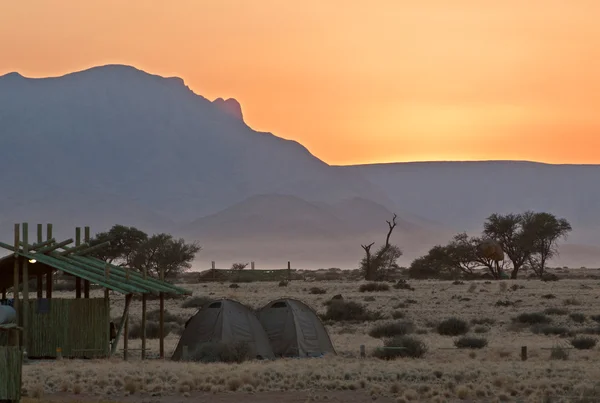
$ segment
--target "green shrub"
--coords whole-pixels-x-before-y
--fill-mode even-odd
[[[463,320],[458,318],[453,317],[440,322],[437,327],[437,330],[440,335],[451,336],[456,336],[464,334],[468,332],[469,328],[467,322]]]
[[[543,313],[539,312],[534,313],[523,313],[517,316],[515,319],[516,322],[528,324],[541,324],[550,323],[551,319]]]
[[[399,358],[421,358],[426,354],[427,350],[426,344],[418,338],[410,336],[398,336],[384,341],[384,346],[389,348],[380,348],[375,350],[373,354],[374,357],[387,360]]]
[[[395,310],[397,311],[393,311],[391,315],[393,319],[401,319],[405,317],[405,313],[401,311]]]
[[[456,340],[454,343],[455,346],[460,349],[464,348],[479,349],[484,348],[488,343],[487,339],[469,336],[463,336]]]
[[[572,331],[564,326],[560,326],[547,324],[535,324],[531,326],[532,333],[537,334],[543,334],[547,336],[551,335],[566,336],[571,335]]]
[[[250,349],[247,343],[241,342],[231,344],[227,344],[219,342],[208,342],[200,344],[196,350],[190,353],[190,360],[205,363],[217,362],[236,363],[240,363],[250,359]]]
[[[596,322],[600,322],[600,315],[594,315],[590,316],[591,319]]]
[[[361,284],[359,288],[359,292],[375,292],[388,291],[390,286],[386,283],[375,282],[371,282],[369,283]]]
[[[570,312],[567,309],[555,307],[552,307],[545,309],[544,312],[546,315],[566,315]]]
[[[406,321],[396,322],[386,323],[378,325],[371,329],[369,333],[370,336],[376,338],[392,338],[396,336],[403,336],[414,332],[415,328],[414,323]]]
[[[582,313],[573,313],[569,316],[571,320],[577,323],[584,323],[586,320],[586,315]]]
[[[327,290],[317,287],[311,287],[309,291],[310,294],[319,295],[326,294]]]
[[[553,294],[545,294],[541,296],[541,298],[548,299],[554,299],[557,297]]]
[[[579,349],[591,349],[595,347],[597,343],[597,339],[592,337],[583,336],[579,336],[571,340],[571,344],[574,348]]]
[[[199,309],[201,308],[206,304],[213,300],[212,299],[205,297],[197,296],[199,297],[193,297],[185,300],[182,305],[182,308],[194,308]]]
[[[569,354],[568,350],[562,347],[558,346],[554,346],[551,350],[550,359],[553,360],[567,360],[569,356]]]
[[[333,321],[372,321],[381,319],[383,315],[379,312],[371,312],[366,309],[364,305],[352,301],[336,300],[332,300],[327,307],[326,313],[322,315],[322,319]]]
[[[278,285],[280,287],[287,287],[288,285],[288,281],[286,280],[281,280]]]

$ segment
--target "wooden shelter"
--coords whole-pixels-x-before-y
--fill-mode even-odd
[[[164,359],[164,294],[192,294],[189,291],[165,282],[163,274],[157,279],[129,268],[113,265],[89,255],[90,253],[108,245],[109,242],[90,246],[89,227],[85,227],[85,242],[81,243],[81,228],[76,228],[75,247],[66,246],[74,243],[73,239],[57,242],[52,235],[52,224],[47,224],[46,241],[42,240],[43,225],[37,224],[37,242],[29,243],[27,222],[21,225],[15,223],[15,237],[13,245],[0,242],[0,247],[14,252],[0,260],[0,289],[3,301],[12,305],[17,313],[18,325],[22,330],[20,338],[17,334],[18,344],[33,358],[101,358],[108,357],[116,352],[120,336],[125,329],[123,352],[125,360],[128,356],[127,345],[128,314],[133,295],[138,294],[142,296],[142,360],[146,355],[146,298],[148,294],[158,294],[160,298],[160,357]],[[76,278],[76,298],[52,299],[53,277],[57,271]],[[111,332],[109,290],[125,295],[125,308],[120,322],[116,328],[116,335]],[[103,298],[89,298],[90,284],[96,284],[105,289]],[[36,298],[30,299],[29,282],[36,280]],[[13,299],[6,299],[10,290]]]

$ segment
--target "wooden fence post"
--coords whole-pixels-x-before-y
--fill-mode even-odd
[[[361,358],[365,358],[366,356],[365,345],[360,345],[360,356]]]
[[[527,346],[522,346],[521,349],[521,357],[522,361],[526,361],[527,359]]]

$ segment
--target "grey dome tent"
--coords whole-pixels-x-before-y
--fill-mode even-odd
[[[274,355],[267,336],[265,332],[253,311],[239,302],[227,299],[220,299],[206,304],[193,316],[189,319],[171,359],[177,361],[182,359],[183,346],[187,346],[189,353],[194,352],[201,344],[209,342],[220,342],[226,344],[232,344],[240,342],[244,342],[248,344],[251,356],[263,359],[273,359]]]
[[[292,357],[320,356],[326,354],[336,354],[335,350],[327,331],[314,310],[299,300],[285,298],[269,302],[258,312],[258,317],[269,338],[275,356]]]

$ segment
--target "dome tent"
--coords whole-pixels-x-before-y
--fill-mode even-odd
[[[189,352],[193,353],[200,345],[210,342],[218,342],[229,345],[241,342],[246,343],[250,350],[250,356],[265,359],[273,359],[274,355],[267,336],[255,314],[250,308],[236,301],[228,299],[220,299],[206,304],[193,316],[189,319],[172,357],[174,361],[182,360],[183,346],[187,346]]]
[[[299,300],[284,298],[267,303],[258,313],[259,320],[268,335],[271,346],[276,356],[293,357],[320,356],[329,353],[336,354],[330,338],[327,331],[314,310]]]

